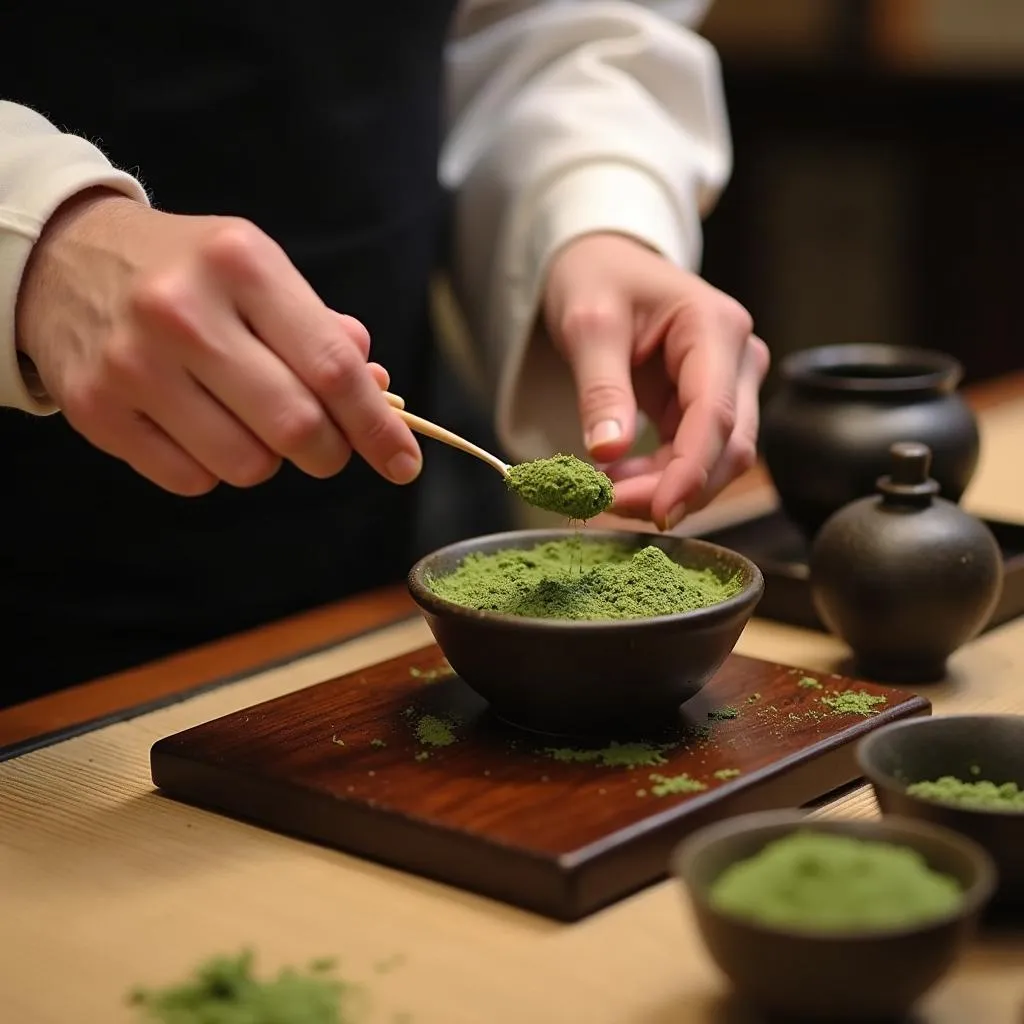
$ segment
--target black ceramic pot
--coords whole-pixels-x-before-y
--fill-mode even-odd
[[[1003,578],[1002,552],[987,525],[954,504],[939,497],[937,482],[928,475],[930,452],[925,444],[903,443],[892,446],[890,473],[877,481],[879,495],[855,501],[827,519],[812,543],[809,566],[812,599],[824,624],[851,647],[861,675],[882,682],[932,682],[943,677],[948,656],[983,630],[998,600]]]
[[[952,357],[929,350],[879,345],[837,345],[809,349],[792,354],[781,363],[782,385],[764,409],[761,431],[762,452],[785,513],[810,538],[830,515],[855,499],[874,494],[876,480],[887,471],[891,444],[902,441],[916,441],[927,445],[932,453],[932,474],[946,499],[958,503],[976,470],[979,454],[979,433],[974,415],[958,392],[963,367]]]

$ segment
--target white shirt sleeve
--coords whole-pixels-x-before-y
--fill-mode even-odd
[[[582,454],[583,446],[571,374],[544,334],[537,317],[545,269],[553,253],[573,238],[601,229],[634,236],[680,266],[697,270],[701,256],[703,219],[726,184],[732,167],[731,141],[717,53],[694,29],[710,4],[683,0],[538,0],[470,0],[463,12],[465,30],[449,46],[449,130],[441,161],[441,181],[456,194],[451,278],[466,328],[482,357],[482,369],[496,398],[496,430],[510,457],[518,461],[566,450]]]
[[[22,105],[0,99],[0,405],[42,415],[56,411],[51,400],[31,393],[19,369],[15,332],[16,305],[23,272],[32,249],[48,219],[68,198],[86,189],[101,186],[116,190],[147,204],[149,199],[139,180],[114,168],[104,154],[87,139],[61,131],[43,116]]]

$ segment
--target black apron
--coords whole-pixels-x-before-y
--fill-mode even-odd
[[[455,0],[349,3],[338,0],[181,0],[147,8],[117,2],[58,12],[42,4],[16,3],[4,16],[6,38],[18,41],[0,67],[0,95],[27,104],[68,130],[94,140],[118,166],[138,173],[159,208],[173,212],[247,217],[278,241],[328,305],[363,320],[371,332],[373,358],[389,368],[395,390],[420,409],[427,405],[431,347],[427,287],[437,256],[445,203],[437,181],[444,48]],[[89,444],[58,415],[43,419],[4,409],[0,413],[0,467],[4,513],[0,561],[0,620],[5,624],[0,706],[110,672],[403,577],[415,553],[413,528],[417,489],[390,486],[357,457],[331,481],[315,480],[287,465],[271,480],[250,490],[220,486],[201,499],[172,496]]]

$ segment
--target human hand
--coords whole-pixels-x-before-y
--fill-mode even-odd
[[[607,471],[615,484],[614,512],[651,521],[663,529],[672,529],[688,513],[702,508],[732,480],[755,464],[759,422],[759,392],[769,366],[768,346],[752,333],[752,317],[738,302],[637,242],[621,235],[591,234],[571,242],[554,257],[549,270],[544,299],[544,314],[550,336],[573,370],[587,450],[596,461],[609,464]],[[650,418],[661,443],[653,455],[626,458],[635,440],[638,407]]]
[[[42,382],[72,426],[97,447],[122,460],[166,490],[183,495],[203,495],[222,481],[240,487],[253,486],[273,476],[285,458],[310,475],[323,478],[341,471],[355,451],[384,477],[400,485],[416,478],[423,462],[417,440],[382,396],[389,380],[384,368],[367,362],[371,340],[361,322],[328,309],[275,242],[250,223],[233,217],[167,215],[103,190],[75,197],[52,218],[34,249],[22,282],[17,311],[18,348],[33,362]]]

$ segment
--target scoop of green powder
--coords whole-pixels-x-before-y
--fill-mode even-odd
[[[531,505],[566,517],[571,520],[586,521],[609,508],[613,499],[613,486],[609,477],[575,456],[560,454],[553,457],[531,461],[511,466],[506,479],[507,485],[512,492]]]
[[[716,880],[709,891],[710,902],[718,909],[769,926],[838,932],[872,929],[893,929],[921,924],[957,910],[963,896],[957,880],[931,870],[919,852],[904,846],[829,833],[804,830],[771,842],[755,856],[730,866]]]
[[[935,780],[917,782],[907,787],[906,794],[931,801],[968,809],[996,812],[1024,813],[1024,791],[1014,782],[999,784],[987,780],[964,781],[952,776],[943,776]]]
[[[530,549],[507,549],[489,554],[475,553],[468,556],[449,574],[429,579],[428,584],[437,595],[466,607],[512,615],[550,619],[605,620],[651,617],[699,609],[727,599],[741,589],[738,577],[723,580],[712,570],[680,566],[654,545],[635,551],[614,544],[569,539],[547,542]]]
[[[161,1024],[355,1024],[360,992],[355,986],[329,977],[331,961],[316,962],[305,972],[286,967],[275,977],[260,981],[254,976],[252,951],[243,951],[239,956],[216,958],[199,967],[192,978],[182,984],[155,991],[141,989],[131,993],[130,1002],[146,1015],[143,1019]]]

